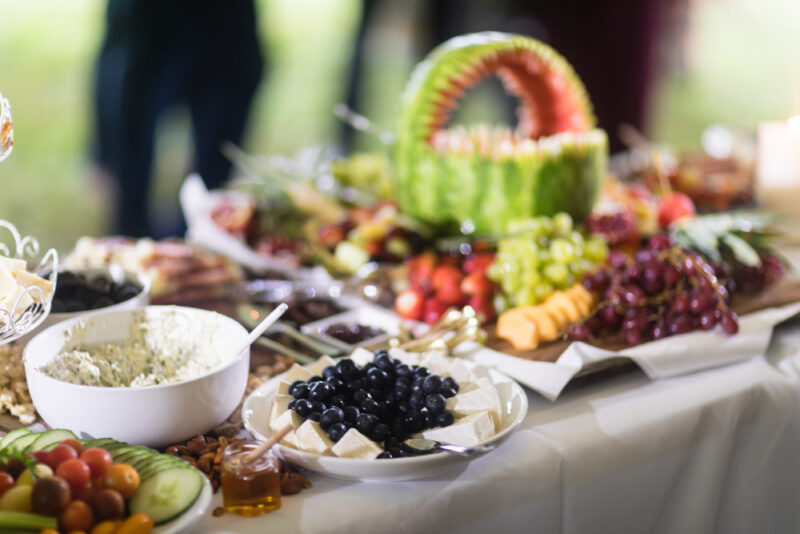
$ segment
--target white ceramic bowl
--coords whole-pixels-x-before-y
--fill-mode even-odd
[[[106,311],[132,309],[147,306],[150,300],[151,283],[149,277],[142,273],[134,273],[124,270],[118,265],[112,265],[108,267],[92,268],[73,268],[63,269],[59,276],[65,271],[78,275],[83,275],[91,279],[100,275],[106,275],[116,283],[131,282],[141,287],[141,291],[133,297],[124,301],[98,309],[74,312],[50,313],[37,330],[42,330],[56,323],[98,311]]]
[[[374,481],[405,481],[425,478],[463,466],[480,455],[465,456],[441,452],[426,455],[402,458],[366,460],[319,455],[278,444],[274,447],[280,455],[291,464],[339,479]],[[479,445],[500,444],[518,429],[525,417],[528,407],[527,397],[520,385],[504,374],[494,369],[488,369],[489,377],[497,389],[501,402],[501,421],[496,433]],[[283,374],[281,374],[254,390],[245,400],[242,410],[243,421],[248,431],[259,440],[267,440],[272,433],[268,426],[269,410]],[[474,366],[472,362],[465,360],[466,365]]]
[[[65,348],[66,335],[77,322],[86,322],[86,330],[81,340],[88,344],[121,341],[127,338],[135,310],[97,311],[56,324],[37,334],[26,346],[23,356],[29,390],[35,407],[46,423],[52,427],[69,429],[80,436],[109,437],[126,442],[157,447],[182,441],[198,433],[208,431],[228,418],[244,396],[249,366],[249,348],[238,354],[222,355],[223,364],[198,378],[171,384],[142,387],[99,387],[74,384],[53,378],[38,370]],[[200,309],[171,306],[150,306],[140,309],[151,315],[177,310],[192,318],[215,321],[218,325],[219,345],[232,351],[246,340],[248,333],[239,323],[221,314]]]

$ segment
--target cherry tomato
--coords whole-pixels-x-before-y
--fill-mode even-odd
[[[140,483],[140,478],[138,473],[132,466],[122,463],[111,465],[102,478],[102,487],[116,490],[125,498],[131,498],[136,492]]]
[[[43,450],[32,453],[33,458],[35,459],[37,463],[43,464],[54,467],[50,465],[51,461],[50,456],[50,451]]]
[[[61,441],[59,445],[66,445],[72,447],[76,452],[79,457],[82,454],[84,450],[83,446],[79,440],[71,438]]]
[[[53,448],[49,453],[49,460],[48,465],[55,471],[60,464],[68,460],[78,458],[78,454],[74,448],[65,444],[60,444]]]
[[[91,484],[87,484],[86,486],[82,488],[77,492],[73,491],[73,500],[80,500],[87,503],[91,505],[94,501],[95,496],[97,491]]]
[[[87,486],[90,478],[90,469],[86,463],[79,459],[74,458],[65,461],[59,465],[56,471],[56,476],[65,479],[70,486],[73,492],[78,492]]]
[[[15,482],[14,478],[7,472],[0,472],[0,497],[9,489],[14,486]]]
[[[153,530],[154,524],[153,519],[147,514],[143,513],[139,513],[131,516],[124,521],[115,534],[148,534]]]
[[[122,519],[125,515],[125,503],[123,497],[118,491],[108,488],[98,491],[91,504],[97,518],[101,520],[111,520]]]
[[[57,529],[47,528],[46,529],[42,529],[39,533],[40,534],[60,534]]]
[[[111,454],[103,448],[89,448],[82,453],[80,457],[89,467],[91,472],[91,478],[94,479],[103,476],[108,468],[113,464],[113,459]]]
[[[94,522],[94,516],[90,506],[82,501],[75,500],[70,502],[59,515],[58,520],[61,530],[66,531],[82,531],[87,532],[91,529]]]
[[[116,533],[123,522],[120,520],[108,521],[103,521],[95,525],[90,532],[90,534],[116,534]]]

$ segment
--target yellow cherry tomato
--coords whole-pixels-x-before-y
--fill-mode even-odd
[[[89,534],[116,534],[117,530],[123,524],[123,520],[106,520],[108,521],[103,521],[94,526]]]
[[[148,534],[154,529],[154,523],[152,519],[148,514],[143,513],[139,513],[133,515],[126,519],[114,534]]]
[[[39,531],[39,534],[59,534],[58,530],[50,528],[46,528]]]
[[[131,498],[136,492],[140,483],[140,478],[138,473],[134,467],[123,463],[113,464],[113,465],[107,469],[102,478],[101,487],[117,490],[125,499]]]
[[[32,497],[33,487],[25,485],[21,486],[17,485],[4,493],[0,499],[0,510],[9,510],[32,513]]]

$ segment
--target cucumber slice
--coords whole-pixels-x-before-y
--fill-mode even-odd
[[[108,446],[120,444],[125,444],[122,442],[120,442],[111,438],[100,438],[98,439],[89,440],[84,443],[84,448],[104,448]]]
[[[42,450],[48,450],[56,446],[62,441],[66,439],[75,439],[76,437],[74,433],[68,430],[60,429],[54,429],[42,433],[31,443],[27,447],[24,452],[27,453]]]
[[[114,448],[112,454],[115,462],[124,462],[123,458],[133,453],[143,451],[148,452],[151,450],[146,447],[138,445],[127,445]]]
[[[18,438],[24,435],[30,434],[32,432],[26,428],[20,428],[11,431],[6,434],[0,441],[0,452],[4,449],[12,442]]]
[[[143,462],[143,459],[153,459],[160,454],[156,452],[148,449],[136,449],[138,450],[127,451],[114,458],[115,463],[126,463],[138,469],[137,464]]]
[[[179,459],[157,458],[150,461],[138,471],[141,479],[144,480],[151,478],[156,475],[167,470],[176,469],[195,469],[189,464]]]
[[[18,438],[14,440],[8,445],[6,449],[7,451],[22,452],[34,441],[38,438],[41,434],[35,432],[31,432],[31,433],[23,435]]]
[[[178,516],[188,509],[195,501],[203,488],[203,476],[197,469],[173,468],[163,471],[142,482],[138,490],[129,503],[131,514],[148,513],[156,524],[164,523]]]

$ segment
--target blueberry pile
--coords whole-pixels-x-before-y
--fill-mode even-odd
[[[459,384],[451,377],[444,378],[430,372],[427,368],[414,365],[410,366],[390,357],[387,351],[376,351],[373,361],[361,367],[348,358],[341,359],[336,364],[325,367],[321,376],[313,376],[306,381],[298,379],[290,384],[289,391],[293,398],[288,406],[300,416],[318,422],[332,441],[336,442],[351,428],[355,428],[364,435],[383,446],[384,451],[377,458],[393,458],[411,455],[412,451],[401,444],[414,433],[430,428],[448,426],[454,422],[453,414],[445,410],[446,399],[457,394]]]

